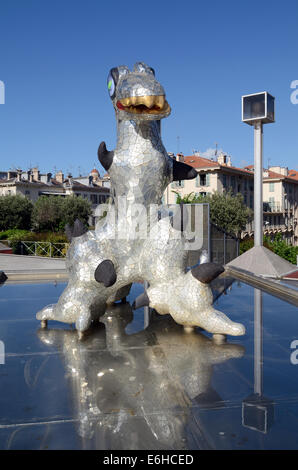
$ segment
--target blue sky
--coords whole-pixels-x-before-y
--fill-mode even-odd
[[[5,84],[6,103],[0,106],[0,171],[15,167],[27,168],[38,164],[41,171],[69,170],[73,175],[89,172],[95,164],[101,170],[97,158],[97,149],[100,142],[105,140],[109,149],[115,147],[116,135],[115,117],[106,86],[106,78],[111,67],[124,64],[130,67],[137,61],[144,61],[155,69],[157,78],[164,87],[173,113],[162,122],[163,141],[167,150],[176,153],[178,149],[188,156],[195,149],[204,152],[217,145],[230,155],[235,166],[253,163],[253,129],[241,122],[241,95],[266,90],[276,96],[276,123],[264,126],[264,166],[281,164],[297,170],[298,150],[298,106],[291,103],[291,82],[298,79],[297,55],[298,51],[298,0],[277,1],[189,0],[112,1],[92,0],[0,0],[0,78]]]

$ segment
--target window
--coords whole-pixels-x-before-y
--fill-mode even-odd
[[[30,195],[30,190],[25,190],[25,195],[28,196]]]
[[[98,201],[97,196],[98,195],[92,194],[91,194],[90,198],[92,203],[95,204],[97,204]]]
[[[206,186],[210,186],[210,175],[209,172],[206,176]]]
[[[244,189],[246,192],[247,188],[247,181],[245,178],[244,183]]]
[[[205,174],[201,174],[200,177],[200,185],[202,186],[206,186],[207,184],[206,185],[207,181],[207,175]]]
[[[226,187],[227,185],[227,175],[224,174],[223,177],[223,186]]]
[[[253,208],[253,195],[250,195],[250,208]]]
[[[269,205],[271,210],[274,209],[275,201],[274,197],[269,197]]]
[[[274,183],[269,183],[269,192],[274,192]]]
[[[200,195],[204,197],[206,197],[207,193],[205,192],[200,192]]]

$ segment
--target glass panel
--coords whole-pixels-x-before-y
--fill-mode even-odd
[[[254,95],[246,97],[244,97],[243,102],[243,119],[245,120],[250,119],[254,119],[258,118],[265,117],[265,93],[261,93],[263,94]]]
[[[267,116],[270,120],[274,121],[275,120],[274,105],[274,101],[275,101],[273,97],[269,94],[267,96]]]

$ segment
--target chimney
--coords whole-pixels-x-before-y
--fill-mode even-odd
[[[35,181],[39,181],[40,179],[40,173],[37,167],[36,167],[32,169],[33,178]]]
[[[17,181],[20,182],[22,178],[22,171],[23,170],[19,169],[17,171]]]
[[[270,170],[277,173],[282,175],[284,176],[288,176],[288,168],[286,167],[276,166],[272,166],[274,167],[270,167],[269,170]]]
[[[232,166],[231,163],[231,157],[229,156],[227,156],[227,166],[231,167]]]
[[[30,171],[28,173],[29,179],[28,177],[29,181],[30,182],[32,183],[33,181],[33,173],[34,172]]]
[[[217,160],[217,162],[222,165],[225,164],[227,164],[227,156],[222,152],[218,155]]]
[[[47,173],[46,175],[47,179],[47,183],[50,183],[51,181],[52,173]]]
[[[184,157],[183,153],[177,153],[177,155],[176,156],[178,161],[183,162],[184,161]]]
[[[62,184],[64,180],[64,173],[63,175],[62,171],[60,171],[56,173],[55,177],[56,181]]]

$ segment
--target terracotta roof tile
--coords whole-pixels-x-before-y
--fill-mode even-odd
[[[184,159],[184,163],[185,163],[193,167],[194,168],[215,167],[218,167],[219,165],[218,163],[209,159],[194,155],[192,156],[185,156]]]
[[[233,166],[229,166],[225,164],[221,164],[215,161],[205,158],[194,155],[192,156],[185,156],[184,159],[184,163],[185,163],[191,166],[196,169],[205,168],[217,168],[231,170],[236,170],[238,173],[239,171],[248,175],[253,176],[253,175],[252,171],[251,171],[241,168]]]

